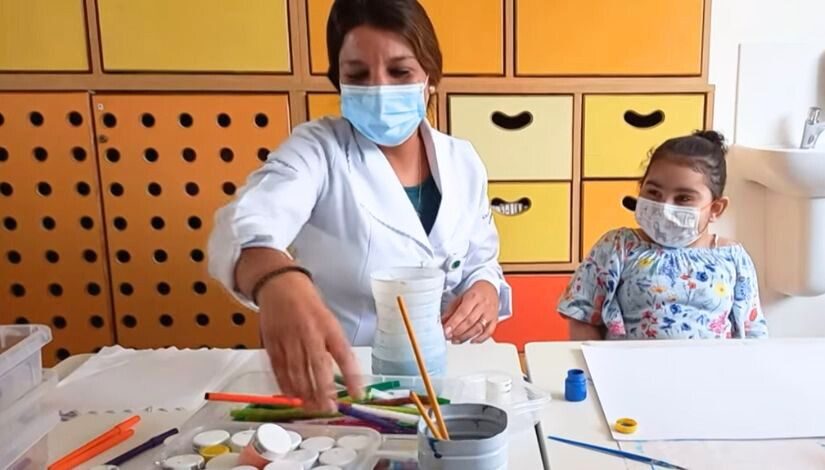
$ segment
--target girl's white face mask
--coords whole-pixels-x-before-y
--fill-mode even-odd
[[[701,208],[679,206],[661,203],[640,197],[637,201],[635,212],[635,218],[637,222],[647,235],[658,244],[671,248],[682,248],[690,246],[698,240],[702,234],[700,228]]]

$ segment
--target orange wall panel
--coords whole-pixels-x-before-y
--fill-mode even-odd
[[[499,324],[494,335],[495,341],[515,344],[519,351],[524,351],[524,345],[530,342],[563,340],[569,340],[569,335],[567,323],[558,313],[556,309],[559,299],[566,288],[570,278],[568,275],[508,275],[506,278],[513,290],[513,317]]]

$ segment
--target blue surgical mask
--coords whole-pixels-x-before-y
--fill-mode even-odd
[[[341,105],[342,115],[361,133],[371,141],[381,146],[392,147],[400,145],[412,136],[426,115],[424,92],[426,82],[406,85],[365,86],[341,85]]]

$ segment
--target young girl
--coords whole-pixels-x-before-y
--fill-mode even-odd
[[[635,213],[640,230],[625,228],[612,231],[603,236],[577,270],[560,302],[558,311],[571,319],[571,337],[576,340],[596,339],[691,338],[754,338],[767,336],[767,325],[760,307],[755,267],[745,249],[737,243],[720,238],[709,232],[709,225],[721,217],[730,202],[723,195],[726,179],[725,144],[722,135],[712,131],[704,131],[666,141],[653,152],[641,185]]]

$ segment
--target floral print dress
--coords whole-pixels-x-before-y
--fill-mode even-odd
[[[752,260],[741,245],[706,248],[689,248],[669,249],[642,239],[635,230],[624,228],[607,233],[595,246],[576,272],[561,300],[558,309],[560,313],[572,319],[605,327],[607,339],[671,338],[676,339],[709,338],[748,338],[767,337],[767,324],[760,306],[756,272]]]

